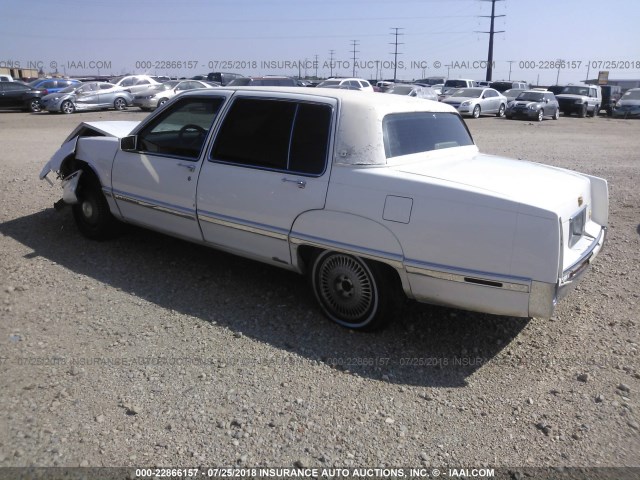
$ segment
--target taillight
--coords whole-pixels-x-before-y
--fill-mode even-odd
[[[47,89],[43,89],[43,95],[45,95],[49,94],[48,90]]]

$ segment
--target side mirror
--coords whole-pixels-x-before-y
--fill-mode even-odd
[[[137,150],[137,136],[135,135],[129,135],[131,136],[124,137],[120,139],[120,149],[123,151],[127,151],[132,152]]]

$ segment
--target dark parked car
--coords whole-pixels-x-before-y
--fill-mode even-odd
[[[552,92],[546,91],[529,90],[519,94],[514,101],[509,102],[505,114],[508,119],[515,118],[520,118],[535,119],[541,122],[545,116],[549,116],[555,120],[559,120],[560,112],[559,105],[557,100]]]
[[[272,77],[247,77],[237,78],[231,81],[226,85],[231,86],[271,86],[288,87],[297,86],[297,83],[295,79],[288,77],[278,77],[274,76]]]
[[[236,73],[214,72],[210,72],[207,76],[206,80],[219,83],[220,85],[224,86],[233,80],[244,77],[243,75]]]
[[[600,110],[605,110],[608,116],[611,116],[616,104],[620,99],[622,95],[622,91],[620,86],[610,85],[601,85],[602,99],[602,103],[600,106]]]
[[[36,89],[45,91],[43,95],[46,95],[51,93],[55,93],[64,89],[70,86],[76,86],[82,83],[78,80],[74,79],[49,78],[45,79],[40,79],[30,82],[29,85]]]
[[[36,89],[22,82],[4,81],[0,83],[0,108],[11,108],[34,112],[38,112],[42,110],[41,98],[46,94],[41,90]]]

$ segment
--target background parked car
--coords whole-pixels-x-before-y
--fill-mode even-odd
[[[602,99],[602,103],[600,106],[600,110],[604,109],[609,116],[613,115],[613,110],[616,104],[620,100],[622,93],[621,86],[607,85],[601,86]]]
[[[194,80],[172,80],[139,92],[134,96],[133,105],[138,107],[146,111],[152,110],[162,105],[179,93],[190,90],[197,89],[202,89],[215,88],[212,84]]]
[[[407,95],[413,97],[437,101],[438,98],[436,93],[430,88],[416,85],[397,85],[392,86],[384,92],[388,94],[403,95]]]
[[[115,85],[122,88],[127,91],[134,93],[144,90],[151,86],[161,84],[162,82],[151,76],[147,75],[131,75],[120,78],[117,81],[111,82]]]
[[[495,114],[500,117],[504,116],[506,108],[507,102],[506,98],[495,89],[478,87],[474,88],[465,88],[456,90],[449,96],[442,100],[442,102],[454,106],[461,115],[469,115],[473,118],[477,118],[481,115],[486,114]]]
[[[229,86],[277,86],[282,87],[297,86],[297,83],[295,79],[288,77],[269,76],[267,77],[247,77],[237,78],[226,84]]]
[[[0,108],[8,108],[21,109],[26,111],[37,112],[41,111],[41,98],[45,95],[43,91],[34,88],[22,82],[10,81],[2,81],[0,84]]]
[[[597,116],[602,100],[601,90],[600,86],[594,85],[568,85],[563,88],[561,92],[556,94],[562,113],[568,115],[575,113],[581,117],[585,117],[589,114],[594,117]]]
[[[545,116],[549,116],[558,121],[560,114],[559,105],[557,100],[552,92],[546,91],[529,90],[520,93],[516,99],[508,104],[505,114],[508,119],[515,118],[520,118],[537,119],[540,123]]]
[[[29,83],[29,85],[36,89],[45,91],[44,95],[55,93],[64,89],[71,86],[77,86],[81,84],[80,80],[72,79],[64,79],[49,78],[45,79],[41,79],[35,80]]]
[[[530,85],[525,82],[519,81],[506,81],[495,81],[491,82],[489,86],[494,89],[502,93],[507,90],[512,89],[528,89]]]
[[[358,78],[331,78],[324,81],[317,85],[317,88],[332,87],[339,86],[352,87],[352,89],[367,91],[373,92],[374,90],[371,84],[367,80]]]
[[[130,92],[126,91],[122,88],[110,83],[102,82],[90,82],[77,86],[73,86],[56,93],[45,96],[42,100],[43,107],[48,111],[54,113],[60,112],[70,114],[76,111],[104,109],[113,108],[117,110],[124,110],[128,106],[133,105],[133,97]]]
[[[620,99],[617,103],[613,111],[613,117],[630,118],[640,118],[640,88],[634,88],[627,91]]]
[[[233,80],[239,78],[243,78],[244,76],[240,74],[236,73],[216,72],[212,72],[208,74],[206,79],[209,81],[217,82],[224,86]]]

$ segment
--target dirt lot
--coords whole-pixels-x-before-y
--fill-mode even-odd
[[[504,318],[409,303],[398,321],[382,333],[356,334],[329,323],[320,313],[306,284],[297,275],[146,231],[132,228],[114,242],[88,242],[76,232],[69,210],[57,213],[52,207],[61,190],[37,179],[41,167],[80,120],[143,119],[145,114],[129,111],[64,115],[0,112],[0,466],[128,466],[405,466],[636,466],[640,464],[639,287],[640,275],[640,122],[601,118],[546,120],[542,124],[489,117],[467,122],[481,150],[571,168],[608,178],[610,191],[610,233],[608,245],[581,286],[563,301],[552,320]]]

